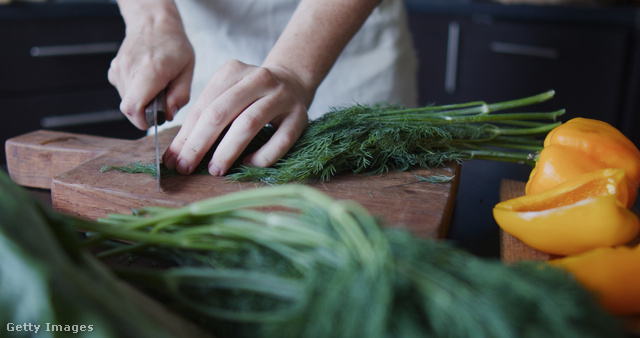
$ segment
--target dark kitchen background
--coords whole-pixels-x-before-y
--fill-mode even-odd
[[[640,33],[640,9],[633,1],[527,0],[476,1],[450,0],[405,0],[420,62],[419,79],[421,104],[442,104],[481,100],[489,102],[518,98],[555,88],[556,98],[536,108],[540,110],[567,109],[564,121],[577,116],[599,119],[612,124],[640,146]],[[4,140],[36,129],[49,129],[133,139],[145,134],[131,125],[118,110],[119,96],[107,80],[107,70],[124,35],[124,26],[116,5],[111,1],[98,0],[18,1],[0,0],[0,75],[0,139]],[[531,168],[524,165],[476,161],[463,163],[457,201],[448,237],[476,255],[499,257],[499,235],[491,210],[498,200],[500,180],[506,178],[526,181]],[[4,146],[0,158],[5,165]]]

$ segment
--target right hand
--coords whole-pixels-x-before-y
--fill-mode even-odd
[[[178,110],[188,102],[195,59],[193,48],[186,35],[179,15],[173,3],[164,3],[168,6],[158,6],[162,2],[156,0],[144,7],[140,6],[126,12],[121,3],[121,10],[127,26],[124,40],[108,71],[108,80],[118,90],[121,100],[120,109],[137,128],[144,130],[149,128],[144,115],[145,107],[162,89],[166,88],[166,94],[167,120],[172,120]],[[153,12],[146,10],[153,8]]]

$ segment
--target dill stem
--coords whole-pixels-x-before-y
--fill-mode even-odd
[[[517,150],[521,150],[533,152],[541,151],[543,149],[542,145],[533,145],[519,144],[504,142],[491,142],[484,145],[487,147],[493,147],[511,149]]]
[[[496,121],[508,121],[532,119],[546,119],[553,120],[565,113],[564,109],[551,112],[539,112],[517,113],[485,114],[467,115],[455,116],[441,115],[436,116],[420,114],[398,114],[391,116],[386,116],[382,114],[372,117],[365,118],[369,120],[389,122],[428,122],[438,124],[457,124],[476,123]]]
[[[459,111],[457,112],[467,111],[471,113],[478,113],[482,111],[482,106],[486,107],[488,105],[483,101],[474,101],[472,102],[444,105],[434,106],[436,105],[414,108],[410,108],[395,110],[390,110],[382,113],[381,115],[414,114],[414,113],[423,114],[441,114],[447,112],[452,113],[450,112]],[[469,108],[469,110],[463,110],[460,108]]]
[[[459,104],[436,106],[430,106],[417,108],[394,110],[386,112],[384,114],[395,115],[400,114],[423,113],[427,112],[431,114],[435,113],[448,116],[463,115],[478,114],[483,115],[488,113],[530,105],[543,102],[552,98],[555,94],[555,90],[549,90],[549,91],[528,97],[512,100],[489,104],[482,101],[478,101]]]
[[[561,122],[552,123],[543,125],[537,127],[523,128],[499,128],[501,135],[531,135],[547,133],[561,124]]]
[[[159,245],[202,250],[220,250],[220,244],[216,243],[215,239],[249,240],[266,245],[270,243],[302,247],[336,247],[335,240],[324,235],[300,219],[282,212],[261,212],[254,210],[240,210],[255,207],[276,207],[297,208],[301,213],[306,209],[321,209],[327,212],[336,208],[332,199],[306,186],[291,184],[242,191],[192,203],[188,206],[176,209],[154,209],[154,214],[146,215],[143,208],[142,215],[149,217],[112,214],[106,219],[99,219],[100,223],[86,225],[88,230],[101,232],[84,241],[87,246],[111,238],[133,241],[141,241]],[[212,220],[214,224],[188,225],[179,226],[180,222],[191,216],[212,216],[219,215],[219,219]],[[161,230],[176,226],[179,230],[168,233]],[[272,225],[267,230],[262,224]]]
[[[496,161],[516,163],[527,164],[533,166],[535,165],[533,154],[529,153],[524,153],[506,152],[486,150],[459,150],[460,153],[467,154],[469,160],[474,159],[479,159]]]
[[[375,250],[369,242],[363,239],[365,235],[360,226],[358,226],[357,220],[350,215],[346,206],[341,204],[335,203],[329,211],[329,214],[332,221],[331,223],[341,239],[341,243],[342,241],[352,253],[354,257],[360,258],[360,263],[364,262],[371,261],[375,255]]]
[[[304,282],[271,274],[244,270],[224,269],[207,269],[182,267],[164,271],[118,268],[112,268],[116,275],[126,280],[137,282],[150,286],[167,293],[184,305],[201,313],[205,313],[215,318],[247,322],[264,322],[281,321],[287,318],[297,311],[298,307],[305,298]],[[187,286],[194,287],[200,286],[209,289],[243,290],[253,293],[284,300],[292,304],[282,310],[254,311],[231,310],[203,304],[185,295],[182,289]]]
[[[546,101],[552,98],[555,94],[555,90],[551,90],[535,95],[527,97],[495,103],[489,105],[489,111],[497,111],[515,108],[518,107],[526,106]]]
[[[129,244],[124,244],[121,246],[116,247],[108,250],[102,251],[96,254],[97,258],[103,259],[127,253],[132,253],[139,250],[146,248],[150,246],[148,243],[140,242],[139,243]]]

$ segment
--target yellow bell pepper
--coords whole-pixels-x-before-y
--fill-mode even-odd
[[[621,246],[613,248],[600,248],[578,255],[570,256],[550,261],[551,265],[563,268],[572,273],[575,277],[585,288],[594,292],[601,305],[613,314],[620,315],[640,314],[640,246],[630,247]]]
[[[540,153],[538,159],[534,168],[531,172],[525,187],[525,194],[530,195],[542,192],[548,190],[561,183],[571,178],[593,171],[609,168],[607,164],[577,148],[558,144],[548,144]],[[626,206],[631,207],[634,203],[637,196],[637,186],[633,181],[627,180],[629,196]]]
[[[570,179],[548,190],[537,194],[527,195],[498,203],[493,210],[494,219],[504,231],[516,237],[531,247],[550,254],[567,255],[584,252],[595,248],[619,245],[627,242],[634,238],[640,230],[640,222],[637,216],[626,207],[629,197],[627,181],[623,170],[610,168],[590,172]]]
[[[640,150],[627,137],[614,127],[607,123],[602,121],[592,119],[580,118],[574,118],[555,128],[547,135],[544,141],[544,147],[554,144],[561,145],[583,151],[588,156],[603,163],[603,168],[617,168],[624,169],[627,176],[631,181],[635,183],[636,189],[640,183]]]

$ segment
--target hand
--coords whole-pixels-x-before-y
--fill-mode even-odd
[[[172,120],[177,110],[189,101],[189,97],[194,64],[194,51],[184,31],[180,17],[172,2],[162,3],[156,0],[149,6],[136,8],[132,10],[122,8],[124,18],[127,25],[126,36],[108,71],[108,79],[117,89],[122,100],[119,108],[136,127],[143,130],[149,127],[145,119],[144,112],[145,107],[162,89],[166,88],[167,120]],[[152,12],[148,11],[153,8]]]
[[[168,168],[175,169],[182,174],[191,174],[227,126],[228,130],[215,150],[207,168],[212,175],[224,175],[253,138],[269,122],[277,128],[276,132],[264,146],[244,159],[244,164],[264,167],[272,165],[289,150],[302,133],[308,122],[307,109],[313,95],[304,90],[299,80],[291,73],[281,68],[268,68],[248,65],[236,60],[225,63],[212,78],[209,84],[188,114],[179,132],[163,156],[163,161]]]

